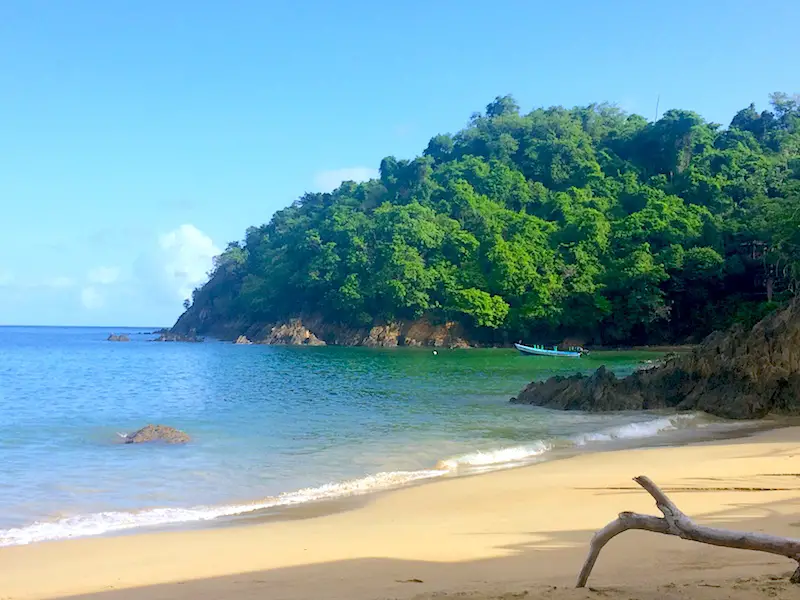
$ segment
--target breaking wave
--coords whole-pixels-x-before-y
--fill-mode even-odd
[[[215,506],[200,506],[189,508],[159,508],[128,512],[114,511],[72,516],[49,522],[39,522],[24,527],[0,530],[0,546],[21,545],[44,541],[98,535],[137,528],[206,521],[222,517],[244,514],[270,508],[296,505],[316,501],[357,495],[400,487],[416,481],[442,476],[445,472],[434,470],[386,472],[356,479],[303,489],[249,503],[232,504]]]
[[[253,502],[211,506],[199,506],[187,508],[156,508],[137,511],[112,511],[66,517],[51,521],[41,521],[23,527],[0,530],[0,546],[20,545],[43,541],[98,535],[144,527],[152,527],[204,521],[249,513],[270,508],[291,506],[316,501],[359,495],[398,488],[416,482],[469,472],[474,473],[511,467],[540,460],[558,441],[537,440],[523,445],[472,452],[439,461],[433,469],[412,471],[391,471],[340,482],[335,482],[285,493]],[[577,447],[616,440],[649,438],[665,432],[690,427],[702,427],[695,413],[660,417],[647,421],[626,424],[577,435],[559,444]]]
[[[606,442],[615,440],[634,439],[642,439],[652,437],[664,432],[672,431],[697,425],[698,414],[690,413],[658,418],[648,421],[633,423],[612,427],[595,432],[576,435],[571,439],[575,444],[581,446],[591,442]]]

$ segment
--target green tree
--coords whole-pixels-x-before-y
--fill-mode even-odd
[[[208,282],[195,291],[180,324],[203,333],[231,334],[303,314],[354,327],[421,317],[456,320],[479,339],[555,337],[577,333],[601,343],[639,343],[693,339],[734,320],[749,321],[800,290],[800,102],[797,97],[776,92],[767,111],[751,105],[735,114],[725,129],[688,110],[671,109],[654,122],[607,104],[538,108],[524,114],[512,96],[497,96],[459,132],[433,136],[419,157],[382,159],[378,178],[363,183],[345,182],[331,193],[306,193],[261,226],[247,228],[244,241],[231,243],[215,261]]]

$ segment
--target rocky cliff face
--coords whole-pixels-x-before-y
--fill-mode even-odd
[[[425,321],[390,323],[362,329],[356,329],[327,323],[318,318],[293,319],[285,323],[264,327],[259,331],[247,334],[249,338],[261,343],[273,344],[308,345],[332,345],[378,347],[417,346],[452,347],[468,347],[464,334],[460,327],[452,323],[433,325]]]
[[[452,322],[433,324],[424,319],[413,321],[382,324],[364,328],[353,328],[329,323],[314,315],[290,319],[285,322],[248,324],[244,323],[213,323],[205,319],[210,315],[199,310],[195,315],[188,310],[178,321],[172,331],[172,335],[189,335],[196,331],[221,339],[237,340],[241,335],[256,343],[280,345],[309,345],[314,346],[327,345],[380,347],[415,346],[462,348],[469,347],[464,329],[458,324]]]
[[[715,332],[690,353],[669,359],[659,366],[618,379],[603,366],[590,376],[555,377],[543,382],[531,382],[512,402],[566,410],[602,411],[634,409],[675,408],[682,410],[700,410],[723,417],[738,419],[762,418],[768,414],[800,415],[800,299],[796,299],[786,308],[770,315],[748,330],[738,325],[726,332]]]
[[[288,322],[265,327],[258,333],[256,339],[257,343],[280,345],[299,345],[322,346],[327,344],[318,338],[313,332],[306,327],[300,319],[294,319]]]

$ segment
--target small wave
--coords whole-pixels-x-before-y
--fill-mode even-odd
[[[703,423],[696,423],[698,414],[684,414],[658,418],[642,422],[630,423],[596,431],[576,435],[566,441],[568,445],[583,446],[592,442],[604,442],[622,439],[641,439],[655,436],[661,433],[691,426],[702,427]],[[440,461],[436,464],[436,469],[445,469],[451,471],[467,468],[496,467],[502,465],[510,466],[531,460],[553,449],[555,444],[544,441],[537,441],[530,444],[483,451],[479,451]]]
[[[581,446],[591,442],[602,442],[623,439],[641,439],[655,436],[663,432],[672,431],[691,426],[696,426],[697,414],[684,414],[658,418],[648,421],[627,424],[609,428],[595,432],[591,432],[574,436],[572,440],[576,445]]]
[[[183,508],[157,508],[131,512],[113,511],[67,517],[47,522],[39,522],[23,527],[0,530],[0,546],[22,545],[36,542],[98,535],[143,527],[153,527],[203,521],[249,513],[260,510],[336,498],[359,495],[397,488],[418,481],[435,478],[464,471],[474,473],[505,468],[531,462],[566,441],[568,445],[581,446],[594,442],[605,442],[622,439],[638,439],[656,436],[663,432],[689,427],[701,427],[706,423],[698,422],[698,414],[683,414],[656,418],[648,421],[627,424],[576,435],[567,440],[537,441],[527,444],[464,454],[438,462],[433,470],[384,472],[356,479],[310,487],[249,503]]]
[[[531,444],[486,451],[478,451],[441,461],[436,465],[436,469],[456,470],[463,467],[485,467],[522,462],[543,454],[551,449],[551,445],[540,441]]]
[[[37,542],[79,537],[93,536],[136,528],[206,521],[222,517],[239,515],[269,508],[295,505],[314,501],[358,495],[400,487],[416,481],[438,477],[447,473],[441,470],[387,472],[356,479],[307,488],[250,503],[184,508],[158,508],[132,512],[112,511],[67,517],[51,522],[37,522],[29,526],[0,530],[0,546],[24,545]]]

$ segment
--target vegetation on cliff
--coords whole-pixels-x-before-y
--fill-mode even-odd
[[[737,320],[753,322],[781,300],[795,293],[800,275],[800,102],[784,94],[772,95],[771,110],[757,111],[753,104],[737,113],[727,128],[706,121],[693,111],[671,110],[654,122],[607,105],[541,108],[524,115],[511,97],[497,97],[460,132],[433,137],[420,157],[407,161],[390,156],[380,161],[380,178],[362,183],[345,182],[332,193],[308,193],[260,227],[248,228],[244,242],[232,242],[217,260],[209,281],[197,291],[175,330],[236,336],[259,323],[277,323],[302,314],[353,328],[425,318],[433,322],[457,322],[479,341],[570,335],[601,343],[645,343],[695,338]]]

